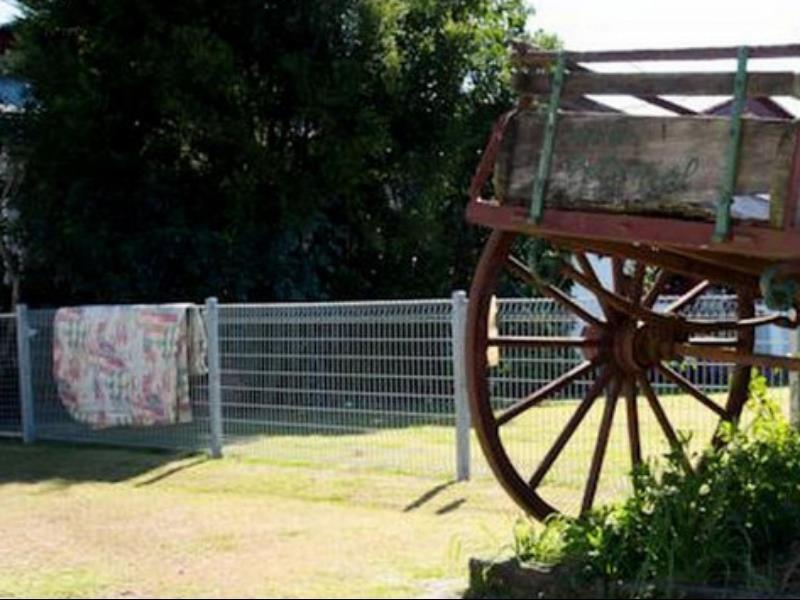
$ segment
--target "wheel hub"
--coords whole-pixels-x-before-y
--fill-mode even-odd
[[[599,341],[597,346],[585,348],[583,354],[587,360],[593,360],[603,353],[607,354],[609,360],[617,366],[619,370],[632,374],[643,372],[664,361],[676,358],[675,344],[687,341],[688,335],[680,326],[680,320],[676,317],[653,323],[647,323],[629,318],[622,319],[602,326],[587,326],[582,333],[586,338]]]

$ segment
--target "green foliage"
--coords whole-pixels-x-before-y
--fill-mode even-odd
[[[19,201],[27,234],[28,258],[23,296],[31,302],[113,301],[198,298],[214,292],[224,298],[251,299],[441,295],[467,283],[480,240],[463,220],[466,187],[493,120],[512,100],[507,88],[507,40],[523,35],[528,12],[522,0],[369,0],[213,2],[209,0],[107,0],[23,0],[12,72],[30,82],[37,102],[28,110],[26,182]]]
[[[521,525],[516,532],[517,554],[525,560],[568,565],[582,578],[629,585],[635,595],[645,594],[653,583],[667,587],[674,582],[757,586],[774,592],[778,584],[775,571],[800,538],[800,433],[785,420],[778,406],[767,398],[764,377],[754,377],[750,409],[755,413],[752,421],[741,428],[730,427],[721,433],[728,445],[720,451],[709,450],[694,473],[686,473],[677,455],[671,456],[660,475],[651,464],[634,475],[634,495],[623,503],[602,508],[578,519],[557,518],[550,521],[541,533],[529,526]]]

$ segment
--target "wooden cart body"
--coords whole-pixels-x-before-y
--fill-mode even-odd
[[[522,105],[499,119],[470,190],[467,219],[474,224],[539,236],[590,241],[598,249],[620,243],[641,243],[722,271],[733,284],[748,280],[758,292],[758,280],[770,266],[783,273],[800,274],[800,130],[796,121],[741,117],[742,131],[735,178],[735,194],[769,194],[769,217],[759,221],[734,219],[728,236],[715,240],[715,217],[730,138],[731,118],[700,114],[660,98],[659,94],[702,95],[734,92],[735,73],[587,73],[583,63],[616,61],[733,59],[740,50],[735,48],[564,53],[565,60],[577,69],[565,77],[563,100],[567,101],[576,94],[632,94],[672,112],[674,116],[646,117],[575,110],[558,116],[553,157],[543,213],[536,223],[531,219],[529,205],[541,148],[546,110],[531,108],[532,90],[539,93],[551,92],[548,75],[534,74],[539,67],[554,63],[557,55],[518,46],[516,62],[529,71],[517,76]],[[794,73],[749,73],[745,98],[761,98],[771,94],[798,97],[800,85]],[[748,49],[750,58],[800,57],[799,45]],[[487,201],[480,193],[491,178],[503,193]],[[572,89],[569,80],[580,77]]]
[[[650,380],[654,374],[677,385],[724,421],[737,421],[747,398],[752,366],[800,370],[800,358],[757,354],[754,349],[755,329],[766,324],[796,329],[800,290],[800,127],[792,118],[754,118],[746,114],[747,100],[783,96],[800,97],[800,81],[794,73],[749,70],[752,59],[800,57],[800,45],[766,47],[594,52],[544,52],[519,44],[514,55],[519,105],[498,119],[470,188],[467,220],[493,230],[476,271],[470,295],[467,343],[467,369],[473,418],[481,445],[493,470],[510,495],[527,511],[540,519],[561,509],[539,493],[548,473],[595,402],[606,398],[580,510],[593,507],[618,398],[625,399],[632,466],[643,462],[638,421],[641,399],[651,408],[672,447],[680,443]],[[503,336],[494,328],[494,300],[502,273],[508,273],[550,297],[586,324],[581,337]],[[504,348],[573,348],[583,353],[584,362],[501,411],[493,407],[488,354]],[[512,462],[501,436],[503,427],[581,377],[594,382],[532,475]],[[513,253],[516,238],[536,237],[573,256],[559,272],[595,294],[605,314],[593,315]],[[734,363],[728,400],[721,406],[669,365],[677,356]],[[735,58],[737,66],[733,72],[591,72],[586,64],[651,61],[702,61]],[[680,312],[711,288],[733,290],[739,297],[737,318],[700,321]],[[700,114],[664,96],[733,96],[730,117]],[[670,115],[634,116],[618,112],[599,102],[604,95],[631,95]],[[652,308],[673,273],[693,282],[693,286],[661,313]],[[592,269],[588,253],[613,257],[614,289],[605,289]],[[769,208],[760,214],[736,214],[736,203],[743,198],[757,198]],[[754,303],[762,297],[773,312],[756,316]],[[724,331],[736,336],[722,339],[702,337]],[[644,280],[653,268],[657,276],[648,290]]]

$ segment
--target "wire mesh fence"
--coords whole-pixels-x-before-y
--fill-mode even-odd
[[[457,470],[457,451],[469,447],[469,431],[458,427],[459,391],[464,369],[459,369],[457,303],[453,300],[295,304],[222,304],[214,312],[218,336],[220,414],[226,455],[321,468],[363,469],[452,478]],[[53,310],[28,311],[32,409],[36,439],[160,448],[208,449],[212,433],[208,376],[194,377],[191,383],[192,422],[179,425],[98,429],[75,421],[62,403],[53,374]],[[506,348],[490,379],[492,403],[499,411],[578,364],[583,358],[574,348]],[[591,382],[580,378],[504,432],[504,442],[516,460],[533,466],[563,427],[563,421]],[[548,299],[499,300],[500,335],[578,335],[582,326]],[[3,401],[20,395],[14,315],[0,316],[0,370],[8,371],[0,388],[0,424],[14,433],[20,430],[20,403]],[[593,408],[575,441],[554,467],[548,481],[555,493],[568,492],[583,484],[600,415]],[[699,441],[717,425],[714,416],[703,412],[671,383],[656,379],[654,385],[677,429],[691,433]],[[713,398],[721,401],[728,387],[732,365],[689,360],[673,366]],[[619,411],[608,452],[607,489],[612,494],[624,488],[628,469],[624,411]],[[690,315],[700,318],[729,318],[735,314],[735,298],[706,295],[693,304]],[[757,350],[782,354],[789,352],[789,332],[771,326],[758,329]],[[642,415],[642,436],[645,455],[655,456],[665,451],[664,439],[651,415]],[[788,380],[784,372],[767,373],[775,396],[788,407]],[[467,454],[474,474],[484,477],[489,471],[474,440]]]
[[[427,301],[256,305],[221,305],[219,318],[223,423],[227,454],[263,456],[283,462],[313,464],[325,463],[413,473],[453,473],[454,421],[451,304],[448,300]]]

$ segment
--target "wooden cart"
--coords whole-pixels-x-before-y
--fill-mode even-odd
[[[545,497],[546,478],[595,405],[598,412],[579,509],[590,510],[596,499],[615,414],[622,404],[631,466],[643,462],[641,420],[643,410],[656,420],[661,433],[677,453],[683,451],[676,428],[654,382],[675,386],[720,421],[737,421],[747,400],[752,367],[800,370],[800,358],[756,353],[754,346],[756,327],[767,325],[796,329],[800,271],[800,128],[794,119],[753,117],[754,106],[777,106],[770,98],[800,95],[800,81],[794,73],[748,69],[756,62],[800,55],[800,46],[592,52],[545,52],[518,44],[514,56],[519,104],[498,120],[471,186],[467,220],[492,230],[477,267],[470,293],[466,357],[472,415],[479,440],[495,476],[518,504],[539,520],[564,509],[560,500]],[[496,326],[495,298],[509,288],[508,280],[536,288],[584,325],[576,332],[529,335],[501,334]],[[523,416],[561,398],[580,381],[582,393],[552,439],[533,465],[512,458],[504,432]],[[566,348],[582,362],[498,407],[496,379],[504,354],[525,351],[542,356]],[[731,72],[595,72],[586,64],[708,60],[736,61]],[[732,364],[725,400],[706,393],[675,365],[684,358]],[[710,290],[735,294],[737,300],[734,318],[700,319],[686,316],[686,309]],[[601,103],[604,95],[628,95],[655,107],[662,115],[628,115]],[[725,96],[733,99],[712,114],[701,114],[665,96]],[[614,285],[603,284],[589,256],[611,257]],[[601,310],[592,310],[564,291],[571,283],[591,292]],[[538,254],[530,251],[531,239],[538,240]],[[769,309],[756,314],[759,298]],[[660,298],[669,292],[674,296],[666,306]]]

